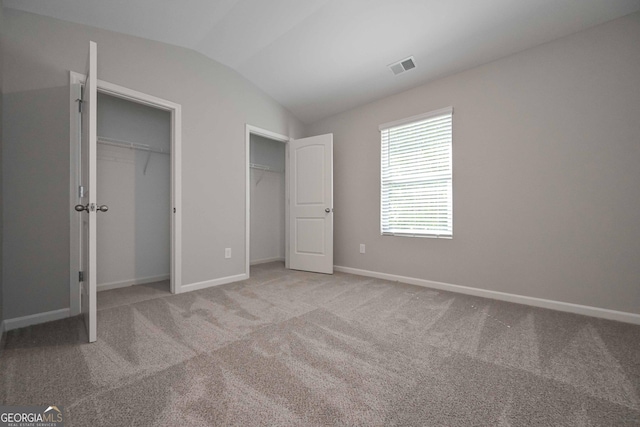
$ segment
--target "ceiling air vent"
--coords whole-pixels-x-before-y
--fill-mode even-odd
[[[413,56],[407,58],[389,65],[388,66],[392,71],[396,75],[400,74],[404,72],[412,69],[416,67],[415,62]]]

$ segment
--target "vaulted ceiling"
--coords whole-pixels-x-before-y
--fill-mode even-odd
[[[385,96],[406,90],[436,78],[458,72],[640,10],[640,0],[180,0],[132,0],[122,1],[82,0],[4,0],[5,8],[12,8],[155,40],[193,49],[236,70],[278,101],[303,121],[309,123]],[[417,68],[396,76],[386,65],[413,55]]]

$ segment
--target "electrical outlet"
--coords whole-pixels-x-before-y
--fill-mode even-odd
[[[231,258],[231,248],[225,248],[225,258]]]
[[[360,252],[361,254],[365,254],[365,244],[360,244]]]

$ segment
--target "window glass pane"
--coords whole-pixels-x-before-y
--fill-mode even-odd
[[[436,115],[426,114],[427,118],[391,127],[381,129],[381,230],[383,234],[414,236],[452,237],[452,109],[445,113]]]

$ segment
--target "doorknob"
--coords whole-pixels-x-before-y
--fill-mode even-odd
[[[332,212],[331,211],[331,209],[329,208],[325,208],[325,212],[328,213]]]
[[[89,212],[89,204],[85,205],[80,204],[76,205],[75,205],[74,209],[79,212],[80,212],[84,211]],[[102,212],[107,212],[109,208],[108,207],[107,205],[103,205],[96,207],[94,206],[96,205],[92,205],[91,210],[91,211],[96,210]]]

